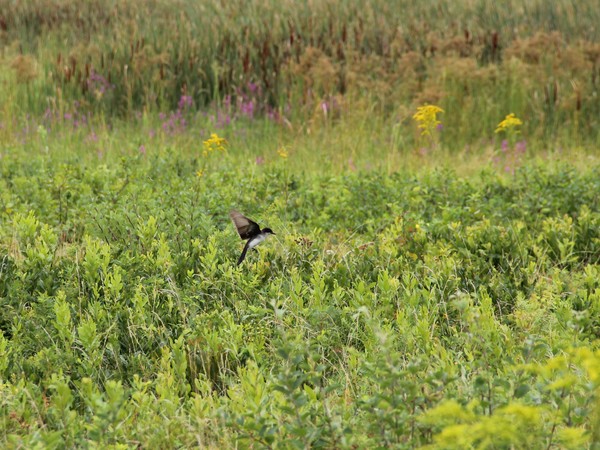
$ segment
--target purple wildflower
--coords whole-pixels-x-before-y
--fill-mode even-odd
[[[526,151],[526,141],[524,140],[520,140],[522,141],[518,141],[515,145],[515,152],[518,154],[524,154]]]
[[[240,112],[244,115],[251,119],[254,117],[255,110],[255,106],[253,101],[251,100],[247,102],[242,102],[240,106]]]
[[[183,110],[191,107],[193,103],[193,100],[191,96],[186,95],[182,95],[178,103],[178,110],[181,111]]]

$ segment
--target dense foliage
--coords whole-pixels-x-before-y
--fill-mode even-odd
[[[597,440],[597,386],[600,381],[600,355],[596,352],[600,309],[600,181],[595,173],[526,167],[507,180],[485,170],[477,177],[462,178],[447,170],[420,175],[367,173],[339,176],[290,176],[285,161],[244,174],[233,168],[198,177],[194,161],[172,154],[124,159],[118,164],[55,163],[48,157],[29,159],[6,156],[2,159],[0,317],[1,438],[4,446],[33,447],[127,446],[149,448],[200,445],[227,446],[238,444],[271,447],[430,446],[434,448],[504,447],[523,448],[579,448]],[[278,237],[251,253],[242,268],[234,266],[241,244],[226,214],[234,206],[275,230]]]

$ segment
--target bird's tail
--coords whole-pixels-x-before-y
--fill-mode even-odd
[[[248,242],[247,242],[243,249],[242,253],[239,258],[237,264],[238,265],[240,265],[244,260],[246,256],[247,251],[249,247],[248,246]]]

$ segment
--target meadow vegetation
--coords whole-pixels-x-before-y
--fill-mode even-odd
[[[5,448],[456,448],[600,448],[600,162],[600,101],[600,9],[591,2],[569,0],[520,2],[348,0],[296,1],[147,1],[0,0],[0,151],[0,447]],[[236,268],[241,243],[227,215],[233,207],[278,233]]]

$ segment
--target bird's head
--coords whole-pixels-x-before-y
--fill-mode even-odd
[[[269,235],[275,235],[275,233],[269,228],[265,228],[261,230],[261,233]]]

